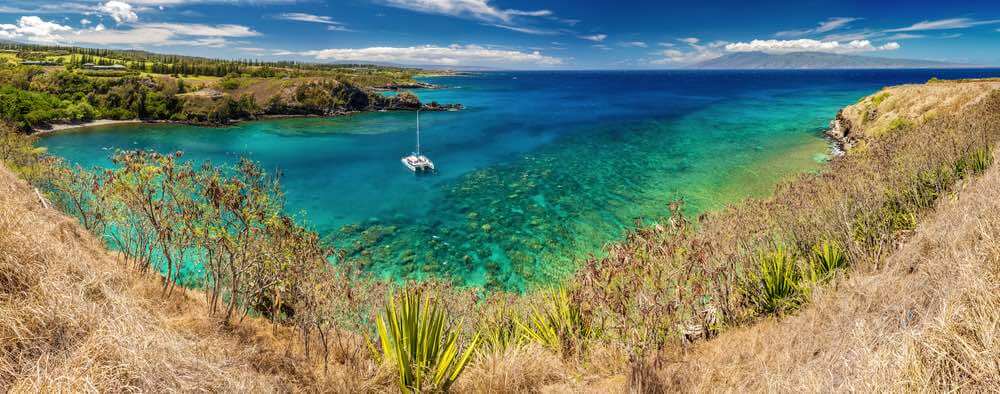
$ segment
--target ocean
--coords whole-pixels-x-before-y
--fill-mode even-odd
[[[46,135],[38,142],[51,153],[86,167],[110,167],[109,155],[116,149],[150,149],[163,152],[184,151],[186,159],[230,165],[243,155],[280,174],[290,213],[379,276],[398,279],[448,278],[462,285],[519,291],[558,282],[572,274],[582,259],[601,255],[604,244],[620,239],[628,228],[666,216],[669,202],[683,198],[686,213],[694,215],[751,197],[766,197],[777,183],[801,173],[821,170],[831,148],[821,134],[839,109],[887,85],[924,82],[931,78],[962,78],[999,76],[1000,70],[706,71],[607,71],[493,72],[423,79],[443,88],[414,92],[425,102],[462,103],[467,109],[457,112],[426,112],[421,114],[421,150],[439,167],[435,175],[417,176],[405,169],[399,159],[414,150],[416,119],[414,112],[367,113],[337,118],[302,118],[246,122],[228,128],[134,124],[95,127]]]

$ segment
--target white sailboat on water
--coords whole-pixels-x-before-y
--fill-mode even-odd
[[[435,171],[434,163],[420,152],[420,126],[419,109],[417,115],[416,144],[416,151],[410,155],[402,158],[401,161],[407,168],[416,173]]]

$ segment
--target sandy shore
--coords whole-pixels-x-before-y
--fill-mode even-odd
[[[44,129],[40,128],[35,128],[33,134],[36,135],[41,135],[54,132],[80,128],[117,124],[143,123],[143,121],[138,119],[132,119],[130,120],[96,120],[88,122],[61,124],[53,124]]]

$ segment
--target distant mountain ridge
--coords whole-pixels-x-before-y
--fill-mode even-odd
[[[700,69],[881,69],[904,68],[949,68],[982,67],[974,65],[924,60],[882,58],[865,56],[836,54],[817,52],[797,52],[785,54],[770,54],[762,52],[739,52],[725,55],[721,57],[694,64],[689,68]]]

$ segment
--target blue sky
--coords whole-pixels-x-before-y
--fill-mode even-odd
[[[812,51],[1000,65],[1000,0],[934,1],[838,1],[816,0],[778,1],[712,1],[434,0],[75,0],[62,1],[6,0],[0,3],[0,39],[94,47],[126,48],[214,57],[325,62],[362,61],[417,65],[476,66],[518,69],[579,68],[673,68],[739,51],[791,52]]]

